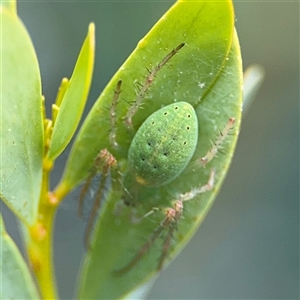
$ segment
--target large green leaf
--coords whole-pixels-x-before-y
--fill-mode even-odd
[[[14,0],[8,0],[6,1],[1,1],[0,6],[3,7],[8,8],[6,9],[10,10],[11,13],[16,14],[16,1]]]
[[[20,252],[15,244],[5,230],[4,224],[1,215],[0,218],[0,229],[1,257],[0,264],[1,280],[0,299],[39,299],[38,293],[33,279],[29,270]]]
[[[111,123],[109,111],[117,81],[121,79],[123,81],[122,86],[121,100],[117,106],[117,128],[118,134],[117,139],[121,149],[115,155],[122,158],[126,156],[129,145],[136,130],[146,117],[163,105],[176,101],[186,101],[197,104],[208,91],[218,75],[229,51],[232,37],[233,15],[233,9],[229,1],[214,3],[203,1],[192,3],[180,1],[160,20],[144,39],[139,42],[137,47],[112,79],[98,99],[83,125],[72,149],[61,184],[67,190],[72,189],[87,176],[100,149],[110,148],[109,137],[111,130]],[[143,110],[139,110],[134,121],[134,130],[129,132],[124,128],[122,120],[128,110],[129,105],[136,97],[136,92],[139,87],[138,83],[144,83],[147,74],[147,68],[152,69],[173,49],[184,42],[186,44],[174,58],[160,71],[144,101]]]
[[[238,41],[233,28],[233,9],[230,1],[214,2],[203,1],[189,2],[179,1],[169,10],[138,45],[134,51],[113,78],[99,98],[86,120],[74,144],[62,181],[57,190],[59,192],[71,189],[89,174],[97,154],[102,149],[108,149],[115,157],[121,172],[112,173],[111,187],[108,192],[92,237],[80,280],[79,299],[113,299],[125,297],[131,290],[144,283],[157,273],[158,260],[163,250],[161,239],[157,241],[158,246],[149,248],[147,254],[139,260],[133,268],[121,276],[117,276],[115,271],[127,265],[165,217],[164,211],[157,212],[137,223],[133,220],[146,214],[154,207],[172,207],[172,200],[178,199],[180,194],[191,191],[206,183],[211,170],[216,169],[215,184],[213,191],[196,197],[185,204],[184,218],[179,221],[168,258],[174,257],[187,242],[200,224],[210,207],[229,166],[237,138],[241,115],[241,85],[242,79],[241,62]],[[186,101],[193,105],[196,111],[199,128],[198,143],[193,158],[183,173],[173,181],[161,187],[149,188],[127,181],[127,151],[136,131],[148,116],[162,107],[175,101]],[[150,89],[145,93],[143,102],[133,117],[133,128],[126,126],[124,121],[138,90],[135,83],[139,83],[140,89],[149,73],[163,58],[182,42],[186,44],[156,75]],[[230,117],[234,117],[236,121],[235,127],[223,145],[225,155],[220,155],[202,169],[197,162],[207,151]],[[118,80],[122,80],[121,93],[116,108],[116,116],[109,114]],[[121,199],[134,202],[134,208],[124,205]],[[110,137],[115,132],[118,147],[114,146]],[[167,238],[166,232],[161,235]]]
[[[222,128],[226,122],[226,117],[234,116],[237,120],[235,127],[223,148],[225,155],[220,155],[211,162],[206,168],[186,171],[173,182],[163,188],[146,192],[146,188],[139,194],[138,205],[139,217],[150,211],[152,207],[164,207],[172,205],[172,201],[182,193],[191,190],[185,186],[198,186],[207,182],[209,172],[213,167],[216,171],[215,187],[213,191],[196,197],[191,201],[185,204],[184,216],[178,223],[178,230],[175,234],[172,245],[172,249],[169,254],[169,258],[174,258],[191,237],[203,220],[214,200],[229,166],[237,138],[241,114],[241,84],[242,78],[239,48],[237,38],[235,38],[228,62],[214,86],[197,109],[200,125],[199,139],[200,143],[195,156],[200,157],[210,145],[210,141],[218,134],[218,128]],[[120,191],[111,190],[107,197],[106,202],[95,229],[91,245],[84,263],[80,291],[80,299],[93,298],[125,298],[129,292],[151,279],[157,272],[158,261],[163,250],[163,239],[159,239],[143,258],[129,271],[120,277],[113,272],[127,265],[164,218],[163,212],[158,212],[136,224],[131,221],[132,207],[124,207],[120,216],[118,212],[120,203]],[[162,237],[166,237],[165,233]]]
[[[36,218],[41,185],[42,173],[43,139],[42,102],[40,75],[38,63],[34,49],[28,33],[19,18],[5,8],[1,8],[1,73],[2,71],[1,93],[2,98],[1,109],[1,197],[10,208],[26,223],[32,224]]]
[[[49,159],[55,159],[65,148],[70,141],[78,125],[87,99],[91,83],[94,63],[94,55],[95,43],[94,30],[95,32],[94,23],[90,24],[88,34],[83,45],[71,78],[69,82],[63,97],[61,106],[60,106],[57,118],[54,125],[53,132],[48,155]]]

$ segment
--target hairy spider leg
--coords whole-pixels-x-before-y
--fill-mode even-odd
[[[82,217],[83,215],[83,205],[85,196],[91,185],[93,177],[97,174],[96,168],[92,168],[94,169],[90,172],[90,174],[84,184],[80,191],[78,207],[77,212],[79,217]]]
[[[158,263],[157,270],[161,270],[164,262],[168,254],[174,234],[174,232],[177,228],[177,222],[181,219],[183,211],[183,202],[188,201],[192,199],[197,195],[209,191],[213,188],[214,184],[215,171],[211,170],[208,182],[204,186],[195,189],[189,192],[180,195],[178,200],[175,200],[173,207],[166,208],[166,216],[160,224],[155,230],[150,237],[144,244],[130,262],[122,268],[114,271],[115,276],[120,276],[125,274],[133,268],[142,258],[149,250],[156,240],[161,234],[164,230],[168,228],[168,232],[167,236],[164,241],[161,255]],[[157,211],[158,209],[154,208],[151,212]],[[147,216],[150,214],[146,214]]]
[[[163,246],[163,250],[159,260],[158,268],[156,269],[161,270],[163,266],[163,264],[168,254],[174,234],[174,232],[177,228],[177,224],[180,219],[181,219],[183,212],[184,207],[183,202],[191,200],[196,196],[203,193],[210,191],[211,191],[214,185],[215,171],[211,170],[208,181],[205,185],[195,189],[189,192],[180,195],[179,200],[174,201],[174,209],[173,207],[174,213],[173,212],[174,218],[169,229],[168,234],[164,242]]]
[[[228,121],[224,128],[220,133],[218,137],[214,143],[213,143],[211,148],[208,151],[204,157],[200,158],[200,163],[203,167],[204,166],[208,163],[215,157],[219,150],[222,144],[228,135],[230,131],[233,127],[235,122],[235,118],[231,117]]]
[[[170,222],[169,227],[168,233],[166,238],[165,239],[163,244],[161,256],[160,256],[158,265],[157,269],[160,270],[162,269],[164,261],[167,256],[169,250],[171,246],[171,244],[174,234],[175,229],[177,229],[176,211],[174,210],[172,211],[175,211],[171,214],[174,215],[172,222]]]
[[[146,79],[144,83],[139,91],[135,100],[133,104],[129,109],[125,117],[125,123],[127,127],[131,127],[132,125],[132,118],[136,113],[141,105],[146,93],[153,82],[154,79],[157,74],[166,63],[186,44],[182,43],[179,45],[168,54],[162,60],[153,70],[149,71],[149,74]]]
[[[84,185],[80,194],[78,211],[80,216],[82,215],[83,203],[85,195],[91,185],[92,179],[97,173],[101,173],[100,183],[96,193],[93,205],[88,221],[85,232],[84,244],[88,249],[90,235],[93,225],[95,217],[99,209],[101,204],[102,196],[111,167],[116,166],[117,162],[113,155],[106,149],[102,149],[98,154],[95,160],[94,166],[92,171],[85,184]]]
[[[111,130],[109,136],[110,144],[111,144],[113,148],[118,148],[118,144],[116,140],[116,104],[117,106],[119,96],[121,92],[121,86],[122,82],[123,81],[119,80],[115,89],[114,94],[113,100],[110,109],[110,114],[111,126]]]
[[[133,258],[126,266],[122,268],[115,271],[114,272],[115,276],[119,276],[123,275],[132,269],[135,265],[148,251],[165,228],[167,228],[172,221],[174,220],[175,212],[174,210],[170,208],[171,209],[167,209],[165,218],[155,230],[150,237]]]

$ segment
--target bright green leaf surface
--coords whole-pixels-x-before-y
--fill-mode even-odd
[[[1,12],[1,64],[0,68],[2,73],[1,82],[1,140],[1,197],[10,208],[26,223],[32,224],[36,218],[41,183],[42,171],[43,141],[43,133],[41,83],[38,63],[32,43],[28,34],[24,26],[17,16],[2,7]]]
[[[124,181],[120,186],[121,174],[112,173],[111,187],[95,228],[80,280],[79,299],[116,299],[124,297],[135,288],[144,283],[157,272],[158,261],[162,251],[162,243],[167,236],[165,231],[148,252],[131,270],[121,276],[116,276],[113,272],[127,265],[164,218],[164,211],[159,211],[135,224],[133,220],[146,214],[154,207],[170,207],[180,194],[188,192],[206,183],[211,169],[215,169],[216,173],[214,189],[185,203],[184,217],[178,223],[178,228],[172,240],[172,246],[168,258],[173,258],[187,242],[195,231],[211,206],[231,161],[239,129],[241,114],[241,96],[242,74],[241,61],[237,37],[233,35],[233,9],[230,1],[216,2],[177,2],[138,45],[136,49],[116,74],[101,95],[86,120],[75,142],[64,176],[62,186],[67,189],[71,189],[87,175],[99,150],[107,148],[115,157],[125,178],[127,173],[126,165],[128,148],[136,131],[145,119],[156,110],[175,101],[186,101],[193,105],[197,113],[199,128],[198,143],[194,156],[184,172],[173,181],[161,187],[151,188]],[[136,82],[143,84],[148,74],[146,68],[151,70],[173,49],[184,42],[185,46],[159,71],[152,85],[145,96],[142,107],[133,118],[133,129],[128,129],[124,124],[124,118],[136,96],[137,87]],[[225,125],[230,117],[234,117],[236,122],[231,134],[224,143],[222,151],[226,155],[220,155],[203,168],[194,162],[206,154],[211,145]],[[113,130],[109,110],[117,83],[121,78],[122,84],[120,97],[116,111],[116,140],[119,148],[114,148],[108,136]],[[134,202],[134,208],[124,205],[121,199]]]
[[[68,87],[64,95],[53,130],[48,157],[51,159],[55,159],[65,148],[70,141],[78,125],[87,99],[91,83],[94,63],[94,55],[95,43],[94,30],[95,32],[94,24],[90,24],[88,34],[83,45],[80,53],[73,73],[68,85]]]
[[[9,12],[16,14],[16,1],[14,0],[8,0],[4,1],[1,1],[0,6],[7,8],[9,10],[11,11]]]
[[[33,279],[29,270],[19,250],[13,241],[7,233],[4,226],[3,221],[0,215],[0,219],[1,249],[0,247],[1,253],[0,268],[1,276],[1,280],[0,299],[39,299],[38,293]]]
[[[163,207],[170,206],[179,194],[191,190],[186,188],[187,182],[191,185],[198,186],[206,183],[211,169],[216,168],[216,181],[214,191],[195,197],[192,201],[185,203],[184,217],[178,223],[178,228],[173,239],[173,246],[169,257],[173,258],[189,240],[200,224],[211,206],[228,168],[236,142],[241,115],[241,86],[242,78],[239,46],[236,37],[231,51],[228,62],[211,91],[205,96],[205,100],[197,109],[200,124],[199,147],[196,153],[196,157],[202,157],[210,146],[210,142],[218,133],[218,129],[223,127],[228,116],[234,116],[237,122],[233,131],[222,149],[226,155],[220,155],[211,162],[205,169],[201,168],[186,171],[173,182],[160,191],[148,191],[151,195],[147,195],[145,190],[138,202],[138,215],[142,216],[156,206]],[[132,207],[124,207],[120,217],[118,210],[120,196],[119,192],[111,191],[96,227],[91,247],[84,264],[80,294],[80,299],[91,298],[121,298],[126,296],[129,292],[145,282],[155,274],[159,258],[162,252],[162,244],[166,233],[161,237],[145,256],[127,273],[119,277],[115,276],[113,271],[125,266],[141,248],[146,241],[164,218],[163,212],[158,212],[136,224],[129,220],[132,213]]]
[[[177,101],[187,101],[193,103],[200,103],[202,98],[208,91],[218,75],[229,51],[232,37],[233,19],[233,9],[229,1],[211,3],[203,2],[192,3],[179,2],[163,17],[139,44],[102,93],[84,123],[72,149],[62,182],[68,190],[73,188],[86,177],[93,164],[95,158],[100,149],[109,148],[108,136],[111,129],[111,122],[108,109],[111,105],[115,88],[118,80],[122,79],[122,91],[118,105],[117,120],[118,132],[117,141],[121,148],[115,155],[122,158],[126,157],[129,145],[136,130],[147,116],[162,106]],[[134,131],[129,132],[124,128],[122,120],[129,108],[128,102],[132,102],[135,98],[139,87],[138,83],[143,83],[148,74],[146,68],[152,69],[173,49],[184,42],[186,44],[174,58],[160,71],[144,101],[143,109],[134,117]]]

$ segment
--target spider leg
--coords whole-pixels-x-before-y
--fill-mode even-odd
[[[212,170],[209,177],[208,182],[204,185],[189,192],[180,195],[179,200],[174,201],[174,206],[173,210],[174,212],[174,216],[169,228],[167,237],[164,242],[161,256],[160,257],[158,266],[157,270],[161,270],[163,266],[163,264],[168,254],[174,234],[174,232],[177,228],[177,224],[180,219],[181,219],[183,211],[184,206],[183,203],[184,201],[188,201],[192,199],[197,195],[209,191],[213,188],[214,184],[215,171],[213,170]]]
[[[153,208],[152,209],[152,210],[145,214],[141,219],[147,218],[147,217],[160,210],[159,208],[155,207]]]
[[[141,259],[148,251],[165,228],[169,227],[170,223],[174,220],[175,214],[175,210],[170,208],[168,208],[166,212],[166,216],[165,218],[155,230],[150,237],[143,245],[138,252],[129,263],[122,268],[115,271],[114,272],[115,276],[119,276],[123,275],[132,269]]]
[[[235,122],[235,118],[231,117],[223,129],[220,133],[218,137],[214,143],[213,143],[211,148],[208,151],[204,157],[200,158],[200,163],[203,167],[204,166],[208,163],[215,157],[219,150],[222,144],[228,135],[230,131],[233,127]]]
[[[172,223],[169,228],[167,236],[163,244],[163,246],[161,256],[160,256],[158,265],[157,270],[161,270],[163,266],[163,264],[166,258],[168,253],[171,246],[171,244],[174,234],[175,229],[177,228],[177,224],[176,223]]]
[[[80,216],[82,215],[84,198],[89,188],[90,188],[93,177],[99,172],[101,175],[99,186],[97,192],[95,196],[94,202],[89,218],[88,223],[86,228],[84,242],[87,249],[88,247],[90,234],[94,223],[94,220],[100,207],[103,193],[106,185],[108,175],[110,172],[111,168],[115,166],[117,162],[113,155],[106,149],[102,149],[98,154],[95,160],[93,168],[87,180],[82,189],[80,194],[79,201],[78,212]]]
[[[204,185],[189,192],[180,195],[178,200],[175,200],[172,208],[170,207],[166,208],[166,216],[160,224],[155,230],[150,237],[142,246],[135,256],[131,260],[129,263],[122,268],[113,272],[117,276],[121,276],[125,274],[133,268],[142,258],[149,250],[159,236],[160,236],[164,229],[168,229],[167,235],[163,243],[162,252],[159,259],[157,270],[161,270],[164,262],[168,254],[174,234],[174,233],[177,228],[177,222],[181,219],[183,211],[183,202],[188,201],[192,199],[197,195],[209,191],[213,188],[214,184],[215,171],[211,170],[208,182]],[[146,217],[159,210],[159,208],[153,208],[150,212],[143,216],[143,218]]]
[[[208,182],[204,185],[198,188],[196,188],[184,194],[181,194],[180,196],[180,200],[181,202],[188,201],[194,198],[196,195],[204,193],[209,191],[212,190],[212,189],[214,185],[215,175],[215,171],[216,170],[212,169],[209,176]]]
[[[186,44],[182,43],[174,49],[167,55],[165,56],[159,64],[150,71],[148,70],[149,74],[146,79],[139,92],[138,93],[133,105],[130,107],[124,119],[125,119],[125,123],[127,127],[131,127],[132,125],[132,117],[135,115],[139,108],[142,104],[143,99],[149,88],[153,82],[155,77],[157,74],[166,63]]]
[[[78,209],[77,212],[80,217],[84,216],[83,215],[83,205],[85,196],[91,185],[92,180],[93,178],[96,174],[96,172],[94,172],[90,174],[83,186],[80,192],[79,199]]]
[[[120,93],[121,93],[121,86],[122,82],[123,81],[119,80],[116,87],[114,94],[113,100],[109,112],[110,110],[111,129],[111,131],[109,135],[109,139],[110,143],[114,148],[118,148],[118,144],[116,140],[116,107]]]
[[[103,176],[101,176],[100,183],[99,187],[96,194],[94,202],[88,221],[85,231],[84,239],[84,243],[87,250],[88,249],[90,236],[93,226],[95,218],[100,207],[103,193],[106,184],[106,180],[107,176],[103,174]]]

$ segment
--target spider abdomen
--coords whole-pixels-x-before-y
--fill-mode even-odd
[[[193,107],[188,102],[178,102],[166,106],[155,112],[145,120],[136,133],[129,148],[128,157],[129,168],[136,181],[143,185],[155,187],[165,185],[180,175],[189,162],[193,155],[197,144],[198,132],[198,123],[197,116]]]

